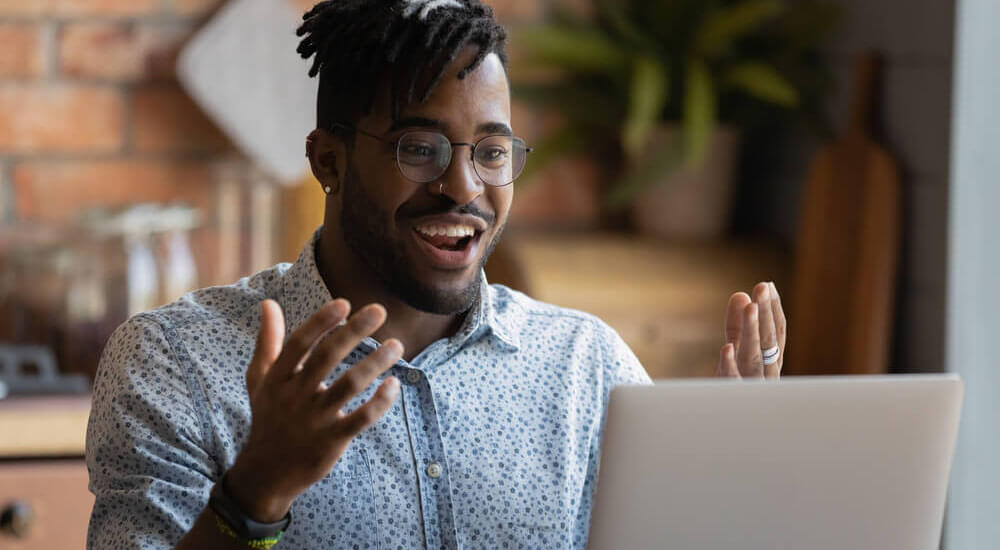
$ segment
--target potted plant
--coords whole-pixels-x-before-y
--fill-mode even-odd
[[[631,204],[634,222],[642,230],[671,237],[717,238],[728,223],[732,176],[738,156],[739,137],[763,120],[779,117],[801,120],[820,130],[825,128],[822,105],[831,81],[818,49],[838,18],[837,6],[821,0],[786,2],[782,0],[592,0],[593,14],[584,17],[558,6],[551,22],[518,30],[515,40],[523,54],[513,85],[515,97],[559,113],[561,124],[540,141],[532,160],[534,170],[559,155],[581,151],[612,164],[618,176],[604,197],[612,210]]]

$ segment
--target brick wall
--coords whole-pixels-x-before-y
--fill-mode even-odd
[[[118,206],[144,201],[182,200],[209,209],[214,197],[213,166],[234,154],[231,145],[185,94],[173,76],[177,53],[191,33],[219,6],[221,0],[0,0],[0,222],[70,221],[81,208],[99,205]],[[543,17],[548,3],[530,0],[498,0],[493,3],[500,19],[511,27]],[[515,111],[515,126],[528,127],[534,116],[520,108]],[[287,0],[303,10],[312,5],[313,0]],[[545,193],[539,185],[527,195]],[[530,221],[533,212],[526,208],[524,218]]]
[[[185,38],[212,7],[212,2],[141,0],[0,0],[0,197],[4,197],[3,222],[71,220],[80,208],[100,204],[114,206],[143,201],[186,200],[198,205],[207,205],[212,197],[210,164],[231,150],[227,140],[178,87],[173,78],[173,61]]]

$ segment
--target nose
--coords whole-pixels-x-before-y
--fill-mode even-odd
[[[431,183],[429,187],[447,196],[459,205],[471,203],[484,192],[485,184],[476,173],[471,156],[466,150],[469,145],[462,144],[454,148],[451,162],[448,168],[438,181]]]

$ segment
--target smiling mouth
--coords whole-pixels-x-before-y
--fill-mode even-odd
[[[418,237],[432,246],[441,250],[450,251],[460,251],[465,250],[474,239],[478,238],[481,232],[469,226],[433,226],[413,228]]]

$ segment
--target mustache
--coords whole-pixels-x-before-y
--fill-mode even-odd
[[[430,207],[420,208],[401,208],[398,216],[406,218],[416,218],[430,216],[452,214],[475,216],[485,221],[488,226],[492,226],[496,219],[496,214],[485,211],[471,203],[462,205],[458,205],[448,199],[447,204],[443,201],[439,204]]]

